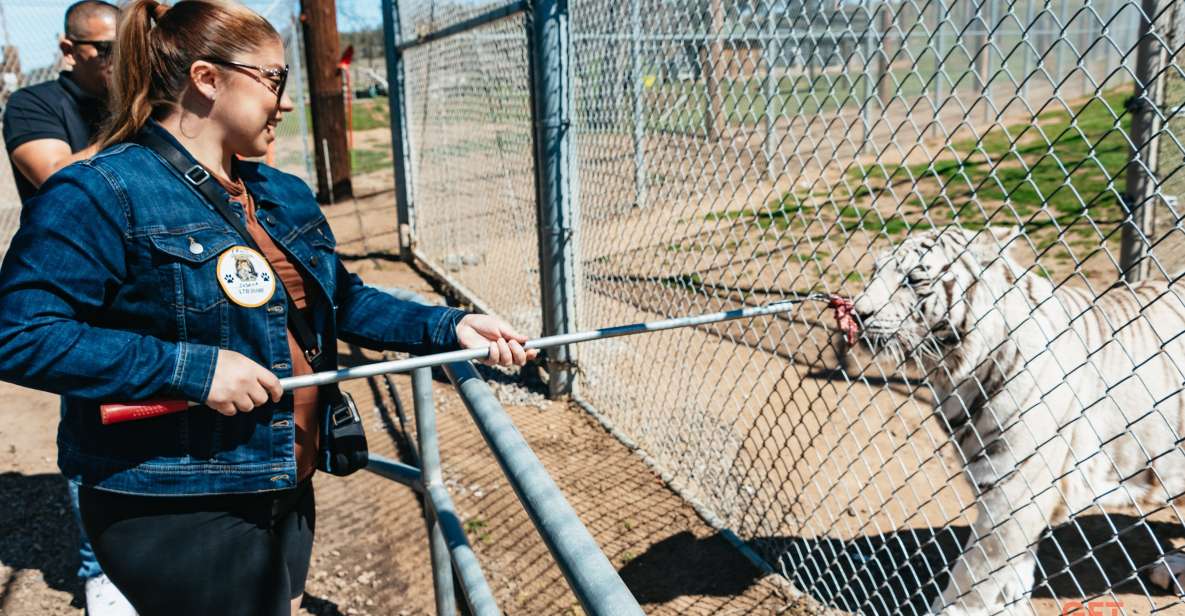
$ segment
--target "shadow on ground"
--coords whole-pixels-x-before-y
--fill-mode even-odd
[[[344,616],[338,605],[332,601],[306,593],[303,597],[302,602],[300,607],[315,616]]]
[[[629,561],[619,572],[623,580],[641,604],[665,603],[679,597],[688,595],[733,596],[739,595],[756,582],[763,574],[719,534],[700,539],[687,530],[668,537],[654,544],[644,553]]]
[[[754,539],[747,544],[791,576],[795,586],[825,605],[866,615],[923,614],[947,581],[947,563],[953,563],[970,533],[968,526],[909,530],[847,540],[780,537]],[[1167,594],[1147,581],[1146,568],[1155,563],[1171,539],[1185,536],[1180,525],[1146,521],[1132,515],[1098,515],[1083,516],[1046,534],[1038,546],[1039,563],[1034,597],[1078,598],[1114,594]],[[684,531],[659,542],[621,568],[621,576],[642,604],[663,603],[685,595],[737,596],[763,575],[719,535],[700,539]]]
[[[957,559],[971,532],[967,526],[954,526],[937,529],[913,529],[845,541],[829,539],[767,538],[749,542],[756,551],[772,559],[775,554],[778,567],[793,574],[795,585],[824,604],[869,615],[924,614],[947,582],[949,565]],[[1147,582],[1146,571],[1162,554],[1169,539],[1185,535],[1178,525],[1146,521],[1132,515],[1084,515],[1045,534],[1038,546],[1038,565],[1033,597],[1082,598],[1112,593],[1121,594],[1165,594]]]
[[[13,472],[0,473],[0,503],[6,503],[0,510],[0,562],[14,570],[11,580],[19,570],[33,570],[40,571],[47,585],[55,590],[72,594],[71,606],[81,608],[84,603],[83,585],[75,575],[79,566],[78,545],[78,525],[70,505],[66,480],[62,475],[52,474],[25,475]],[[6,585],[0,589],[0,606],[5,603],[10,587]]]

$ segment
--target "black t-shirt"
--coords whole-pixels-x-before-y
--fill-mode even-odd
[[[106,115],[106,107],[101,100],[86,93],[73,81],[69,71],[61,73],[58,79],[23,88],[12,94],[3,114],[3,138],[11,161],[11,153],[20,145],[37,139],[57,139],[68,143],[72,152],[78,152],[88,146]],[[13,163],[12,168],[22,203],[37,193],[35,188]]]

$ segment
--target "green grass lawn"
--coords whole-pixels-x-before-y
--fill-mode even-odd
[[[389,102],[384,96],[370,99],[355,100],[353,104],[353,127],[355,131],[364,131],[379,128],[390,128]]]
[[[390,152],[386,147],[381,148],[368,149],[356,148],[351,151],[351,173],[355,175],[367,173],[391,167],[392,163]]]
[[[953,142],[935,161],[909,165],[857,166],[847,173],[847,183],[788,192],[761,210],[738,210],[707,215],[709,219],[746,220],[759,229],[795,227],[820,229],[835,222],[835,228],[847,232],[861,230],[900,239],[908,232],[956,223],[971,230],[991,225],[1021,225],[1026,233],[1036,235],[1039,248],[1058,240],[1057,228],[1069,228],[1070,244],[1084,246],[1099,239],[1092,223],[1105,231],[1121,222],[1123,215],[1118,193],[1122,191],[1129,150],[1124,136],[1130,129],[1130,116],[1122,108],[1131,88],[1119,88],[1066,109],[1052,109],[1040,114],[1035,122],[994,127],[980,137]],[[903,201],[893,212],[885,213],[869,205],[878,194],[893,200],[889,190]]]
[[[728,124],[754,126],[763,122],[767,110],[778,117],[799,117],[859,107],[867,97],[868,79],[874,79],[871,73],[849,72],[817,74],[812,77],[805,74],[786,75],[778,79],[771,96],[763,78],[723,80],[720,85],[721,111]],[[707,88],[703,81],[663,81],[651,79],[645,90],[647,129],[664,131],[697,131],[703,129],[708,105]],[[924,58],[912,67],[892,70],[887,78],[889,96],[913,98],[934,87],[928,80],[933,74],[933,61]]]
[[[951,201],[957,203],[978,195],[980,201],[1006,203],[1023,222],[1050,224],[1050,216],[1063,226],[1086,214],[1096,221],[1114,222],[1123,215],[1119,198],[1129,154],[1125,136],[1130,130],[1130,115],[1123,110],[1123,103],[1130,91],[1125,88],[1107,92],[1100,98],[1092,98],[1069,111],[1059,109],[1041,113],[1035,123],[1010,125],[1007,129],[997,126],[977,140],[969,139],[950,145],[955,155],[930,162],[907,166],[871,167],[866,174],[856,169],[848,177],[865,184],[859,192],[867,193],[887,184],[899,185],[928,180],[944,188]],[[952,212],[946,203],[936,205],[939,215],[972,226],[986,222],[976,208],[961,208]],[[934,209],[914,198],[913,204],[929,211]]]
[[[390,127],[389,104],[385,97],[355,100],[352,108],[353,126],[355,131],[363,131],[378,128],[386,128]],[[305,113],[306,121],[310,127],[312,122],[311,107],[305,106]]]

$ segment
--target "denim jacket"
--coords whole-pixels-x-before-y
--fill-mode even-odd
[[[152,150],[125,142],[55,173],[22,211],[21,225],[0,268],[0,379],[62,395],[64,410],[58,433],[59,467],[70,480],[112,491],[153,495],[192,495],[270,491],[297,485],[292,396],[228,418],[204,406],[154,418],[102,426],[97,408],[102,402],[169,398],[203,402],[209,393],[219,348],[237,351],[282,377],[291,375],[287,330],[287,301],[281,284],[265,304],[250,309],[230,300],[217,280],[218,255],[245,242],[202,196]],[[307,186],[299,179],[262,164],[236,162],[238,172],[256,202],[260,224],[309,278],[310,322],[336,365],[336,338],[371,349],[400,350],[420,354],[457,348],[455,328],[464,312],[406,302],[368,286],[344,268],[336,253],[334,236]],[[167,132],[152,122],[144,130],[155,130],[180,147]]]

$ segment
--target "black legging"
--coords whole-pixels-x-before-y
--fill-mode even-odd
[[[261,494],[190,497],[150,497],[119,494],[86,487],[80,488],[80,511],[85,530],[91,538],[99,563],[112,582],[121,590],[141,616],[207,616],[213,614],[232,616],[288,616],[292,599],[301,596],[308,571],[315,527],[314,496],[310,478],[291,490]]]

